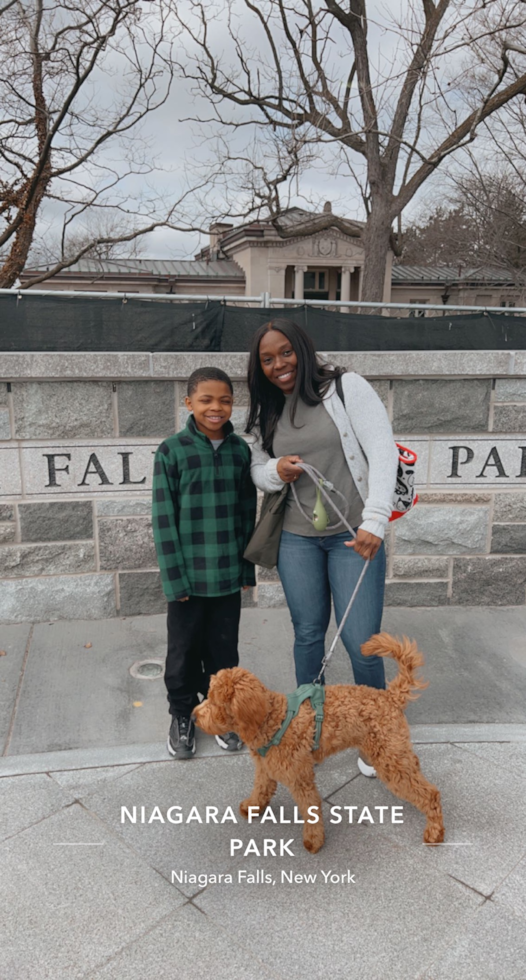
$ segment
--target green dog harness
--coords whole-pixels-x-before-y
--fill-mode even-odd
[[[313,751],[317,750],[319,746],[324,711],[325,689],[324,685],[312,683],[302,685],[287,697],[288,706],[286,715],[280,727],[268,744],[256,750],[263,758],[270,749],[280,743],[293,718],[297,716],[300,706],[305,700],[310,699],[311,705],[315,713],[315,731]]]

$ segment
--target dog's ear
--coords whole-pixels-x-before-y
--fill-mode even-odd
[[[218,705],[227,705],[232,701],[236,687],[239,682],[242,678],[251,678],[254,676],[244,669],[239,667],[225,668],[210,677],[209,696],[212,695],[213,702]]]
[[[245,742],[250,745],[251,741],[256,737],[269,711],[268,694],[267,690],[261,682],[254,676],[243,670],[241,676],[236,677],[234,684],[234,694],[230,706],[233,717],[238,726],[236,729]]]
[[[220,705],[226,705],[233,699],[235,683],[232,675],[234,670],[230,669],[221,669],[218,673],[213,675],[210,679],[209,695],[215,704]]]

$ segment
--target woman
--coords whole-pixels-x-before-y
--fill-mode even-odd
[[[354,541],[341,527],[318,532],[299,510],[292,493],[288,495],[277,565],[295,632],[294,657],[298,685],[312,682],[319,674],[325,647],[325,636],[330,620],[332,594],[336,619],[339,625],[366,559],[372,560],[340,637],[351,659],[356,684],[385,688],[384,661],[378,657],[363,657],[359,647],[381,627],[385,579],[384,531],[391,514],[399,458],[386,411],[372,387],[358,375],[319,362],[312,342],[304,330],[289,320],[275,319],[261,326],[255,334],[250,355],[248,377],[251,405],[246,431],[255,433],[256,441],[252,448],[252,479],[259,489],[270,492],[281,489],[285,483],[294,483],[299,501],[307,515],[313,512],[317,491],[310,477],[295,464],[304,461],[315,467],[345,496],[348,506],[347,519],[358,535]],[[359,771],[374,777],[375,770],[359,758]],[[343,402],[336,389],[336,378],[341,375]],[[339,521],[326,505],[331,525]],[[341,511],[341,498],[334,498]]]

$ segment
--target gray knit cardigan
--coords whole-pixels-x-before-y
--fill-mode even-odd
[[[383,539],[386,526],[391,515],[398,465],[398,455],[390,423],[385,409],[380,399],[370,384],[355,372],[348,372],[342,376],[345,407],[337,393],[335,382],[332,382],[323,401],[324,406],[338,429],[345,458],[355,484],[364,504],[361,528]],[[284,484],[277,472],[278,459],[270,457],[262,448],[260,437],[256,430],[252,451],[251,475],[254,483],[259,489],[269,492],[279,490]]]

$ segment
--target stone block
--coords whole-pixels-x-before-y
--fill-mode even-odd
[[[442,606],[447,604],[447,595],[448,583],[444,581],[412,582],[402,582],[386,581],[385,606],[419,607]]]
[[[149,354],[136,352],[84,352],[0,353],[0,376],[23,379],[111,379],[129,377],[147,377],[151,375]]]
[[[145,568],[157,568],[157,561],[151,526],[151,519],[145,516],[124,518],[106,519],[99,520],[98,525],[100,563],[101,569],[118,569],[129,570]]]
[[[14,506],[10,504],[0,504],[0,521],[13,521],[15,517],[14,510]]]
[[[59,575],[65,573],[75,573],[95,571],[95,556],[93,542],[85,543],[70,543],[14,545],[0,550],[0,576],[15,577]]]
[[[465,435],[443,436],[437,435],[432,439],[430,456],[429,483],[430,488],[445,493],[452,491],[462,493],[466,491],[484,492],[522,486],[516,480],[525,478],[520,476],[524,452],[521,446],[525,439],[519,435],[489,433],[484,435]],[[411,436],[408,436],[411,447],[418,441]]]
[[[500,493],[495,494],[494,507],[494,520],[498,522],[515,521],[519,522],[526,521],[526,491],[516,491],[511,493]]]
[[[25,622],[34,622],[57,619],[87,619],[92,620],[105,619],[116,615],[113,575],[88,575],[14,579],[2,581],[0,592],[0,622],[10,623]]]
[[[13,523],[0,523],[0,544],[4,544],[14,542],[16,535],[16,525]]]
[[[144,980],[147,976],[159,980],[175,980],[182,977],[212,977],[216,980],[273,980],[277,975],[261,962],[261,957],[248,949],[232,942],[228,932],[223,931],[221,924],[204,915],[189,903],[184,908],[163,920],[153,929],[133,943],[123,948],[117,955],[91,976],[90,980]]]
[[[164,378],[185,380],[198,368],[206,366],[217,366],[226,372],[231,379],[246,381],[249,355],[245,353],[212,352],[208,353],[173,352],[167,353],[160,352],[152,354],[153,374],[154,378]]]
[[[276,608],[286,606],[286,602],[283,590],[281,584],[262,583],[261,585],[258,585],[258,608]]]
[[[167,601],[162,591],[160,573],[152,571],[146,572],[119,572],[120,600],[120,616],[149,615],[166,613]]]
[[[398,432],[405,433],[440,432],[444,433],[486,431],[488,426],[491,383],[490,379],[434,380],[394,380],[393,428]]]
[[[158,445],[157,440],[147,441],[124,440],[123,436],[119,439],[86,441],[68,440],[66,444],[58,445],[53,441],[47,444],[26,442],[21,451],[25,491],[29,499],[44,495],[69,498],[87,494],[108,497],[111,501],[118,495],[126,493],[132,500],[136,496],[143,499],[151,487],[151,478],[153,471],[153,458]],[[11,475],[11,486],[15,485],[18,447],[9,462],[10,466],[7,476]],[[0,446],[0,480],[3,475]],[[14,489],[8,490],[1,486],[5,493],[14,494]]]
[[[489,517],[489,508],[484,506],[476,507],[417,506],[399,522],[395,530],[395,553],[400,555],[407,554],[430,554],[445,555],[482,553],[486,551]]]
[[[495,388],[495,402],[526,402],[526,379],[522,378],[507,378],[503,379],[496,379]]]
[[[5,382],[0,382],[0,406],[7,406],[8,402],[8,398],[7,385]]]
[[[15,437],[21,439],[44,438],[48,439],[78,437],[113,436],[112,397],[110,382],[63,381],[65,382],[32,382],[14,383],[13,388],[13,396],[15,419]]]
[[[461,356],[456,351],[385,351],[353,352],[346,355],[339,351],[328,358],[366,377],[383,378],[405,377],[420,378],[430,376],[458,377],[481,376],[492,378],[498,375],[508,375],[509,351],[463,351]],[[526,361],[524,367],[520,356],[523,352],[516,352],[516,373],[526,372]]]
[[[7,408],[0,408],[0,440],[9,440],[11,437],[11,428],[9,412]]]
[[[28,978],[35,980],[80,980],[81,976],[94,978],[100,966],[171,914],[184,900],[170,884],[115,838],[113,828],[95,818],[78,804],[73,804],[12,838],[3,845],[2,883],[2,904],[5,911],[2,923],[2,975],[13,980]],[[54,846],[57,842],[91,844],[96,846]],[[20,931],[23,923],[31,924],[31,933]],[[35,855],[29,872],[28,855]],[[129,973],[121,972],[121,980],[129,979]]]
[[[434,557],[426,557],[425,556],[408,558],[398,557],[394,557],[392,573],[394,578],[413,579],[443,579],[448,578],[449,570],[449,563],[448,558]]]
[[[457,605],[524,605],[526,598],[526,557],[509,557],[485,556],[487,557],[455,558],[453,566],[453,586],[451,603]]]
[[[97,501],[96,509],[98,517],[107,516],[128,516],[146,514],[150,514],[151,510],[151,495],[143,497],[104,499]]]
[[[166,437],[175,431],[175,394],[174,383],[169,381],[133,381],[117,383],[118,401],[119,431],[122,436]]]
[[[46,503],[38,502],[19,505],[19,510],[21,529],[21,541],[26,542],[80,540],[93,538],[93,526],[92,505],[90,501],[72,502],[68,501]]]
[[[456,936],[443,956],[435,959],[429,970],[420,975],[422,980],[476,980],[521,980],[525,974],[524,965],[526,961],[526,932],[523,918],[515,913],[504,908],[495,907],[494,901],[487,901],[471,918]]]
[[[526,524],[494,524],[492,530],[491,553],[506,554],[526,554]]]
[[[526,402],[526,378],[498,378],[495,382],[495,402]]]
[[[493,894],[492,898],[496,905],[508,910],[512,910],[515,914],[526,918],[526,855],[504,880]],[[496,749],[497,764],[507,768],[512,758],[513,772],[520,774],[523,778],[526,777],[526,768],[524,756],[525,746],[498,745],[500,746],[491,747]],[[504,752],[498,753],[499,749],[504,749]]]
[[[386,408],[387,408],[390,383],[389,380],[383,379],[376,380],[369,380],[369,383],[373,388],[379,397]]]
[[[52,814],[73,803],[75,799],[69,790],[60,788],[53,779],[42,773],[2,779],[2,793],[0,799],[0,839],[4,840],[17,834],[28,827],[44,820]]]
[[[494,405],[493,431],[497,432],[522,433],[526,428],[526,405]]]
[[[419,491],[419,502],[422,504],[475,504],[490,503],[492,496],[488,493],[480,493],[475,491],[457,492],[439,492]]]

